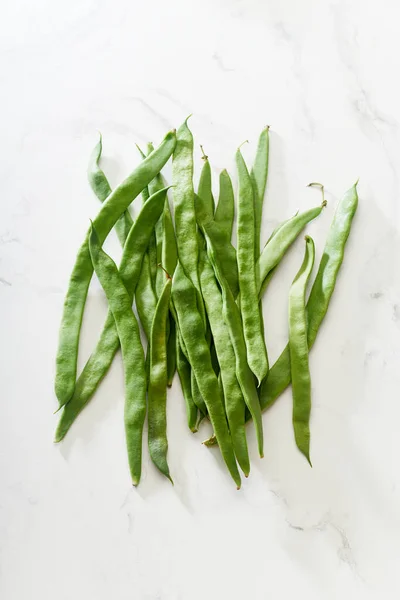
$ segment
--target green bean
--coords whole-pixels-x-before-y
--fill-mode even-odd
[[[111,193],[111,189],[108,181],[102,169],[100,168],[99,163],[102,153],[102,137],[100,133],[99,141],[94,148],[90,157],[87,171],[89,183],[94,193],[101,202],[105,201]],[[115,225],[116,232],[122,246],[124,245],[127,236],[132,226],[133,222],[132,217],[127,209]]]
[[[143,429],[146,413],[146,377],[144,361],[144,354],[140,339],[139,328],[131,306],[132,300],[125,287],[117,267],[113,260],[101,249],[100,240],[93,225],[89,240],[89,249],[94,268],[107,297],[110,308],[113,315],[121,346],[124,367],[125,387],[125,399],[124,418],[128,458],[133,485],[138,485],[141,474],[142,442]]]
[[[249,367],[256,377],[259,385],[267,374],[268,370],[268,360],[264,337],[264,331],[258,303],[257,290],[257,277],[254,256],[255,241],[254,204],[254,194],[251,179],[239,148],[236,155],[239,182],[238,197],[237,242],[237,256],[239,279],[239,286],[241,294],[241,311],[244,336],[247,352],[247,359]]]
[[[311,237],[306,236],[306,248],[303,263],[292,284],[289,296],[289,344],[293,402],[293,425],[296,443],[299,449],[307,459],[311,467],[310,454],[310,431],[309,424],[311,409],[311,381],[309,365],[305,300],[307,285],[313,268],[315,253],[314,243]]]
[[[236,250],[227,237],[226,230],[223,224],[214,220],[210,220],[201,198],[196,195],[195,202],[196,219],[199,226],[208,236],[211,240],[218,254],[223,274],[226,279],[234,297],[238,295],[239,289],[238,268],[237,263]]]
[[[260,253],[260,237],[261,231],[262,209],[268,174],[269,146],[269,125],[261,133],[259,139],[254,165],[251,174],[254,192],[254,215],[255,235],[254,252],[255,260],[258,260]]]
[[[231,242],[234,219],[234,196],[233,189],[230,177],[227,171],[223,170],[220,174],[219,181],[219,198],[214,217],[215,221],[219,224],[220,229],[228,241]]]
[[[60,407],[66,404],[72,397],[75,386],[79,338],[85,303],[90,282],[93,272],[93,268],[90,257],[87,234],[77,256],[66,296],[60,331],[58,351],[56,361],[56,371],[55,390]],[[155,152],[141,163],[109,196],[94,220],[94,225],[102,244],[117,221],[135,198],[160,170],[171,156],[176,144],[176,132],[169,132]]]
[[[307,304],[308,340],[308,346],[310,350],[314,343],[319,329],[328,309],[335,286],[339,270],[343,261],[345,246],[350,232],[351,226],[358,204],[357,183],[348,190],[338,206],[331,226],[328,235],[316,278],[313,284]],[[290,368],[290,353],[288,344],[271,369],[268,377],[263,383],[260,393],[260,403],[263,410],[270,407],[289,384],[291,379]]]
[[[271,271],[278,265],[288,249],[298,236],[307,224],[321,214],[322,210],[327,204],[324,199],[321,205],[312,209],[296,215],[277,228],[275,234],[265,246],[257,263],[256,268],[258,271],[259,293],[260,300],[266,287],[266,279]]]
[[[176,328],[174,320],[170,313],[169,318],[169,334],[167,342],[167,386],[171,388],[176,369]]]
[[[231,342],[228,328],[221,316],[223,312],[223,300],[212,268],[204,251],[200,261],[200,277],[203,295],[207,314],[210,324],[220,369],[220,377],[225,403],[225,407],[234,450],[238,463],[247,478],[250,470],[250,465],[245,430],[245,402],[233,367],[235,363],[235,354]]]
[[[191,371],[191,381],[192,397],[195,404],[198,409],[199,413],[199,417],[198,426],[202,420],[207,416],[207,407],[199,388],[193,368]]]
[[[268,244],[278,232],[282,227],[294,219],[299,213],[299,211],[297,211],[293,216],[285,220],[277,225],[272,232],[269,237],[264,247],[265,248]]]
[[[195,286],[197,293],[197,301],[205,328],[205,313],[200,288],[198,269],[198,242],[194,202],[193,173],[193,137],[186,120],[177,131],[176,138],[176,147],[173,154],[172,167],[173,198],[175,213],[175,225],[179,260],[186,274]]]
[[[57,428],[55,442],[61,441],[78,415],[89,401],[108,370],[119,346],[119,340],[112,314],[109,310],[100,338],[94,351],[87,362],[77,381],[75,391],[69,403],[65,406]],[[143,258],[147,248],[150,236],[162,211],[167,192],[167,188],[151,197],[144,205],[133,226],[125,244],[120,266],[120,275],[129,294],[131,299],[133,298],[140,272]]]
[[[135,292],[135,298],[138,315],[147,339],[150,340],[150,335],[152,322],[157,303],[157,298],[152,284],[150,268],[150,259],[147,251],[143,257],[142,267]]]
[[[255,424],[259,453],[262,458],[263,454],[263,430],[261,412],[257,392],[253,375],[247,362],[246,348],[240,312],[226,279],[223,274],[218,255],[212,241],[208,236],[207,232],[203,228],[207,244],[207,251],[222,293],[223,305],[223,318],[228,327],[230,339],[235,353],[236,369],[236,376],[240,386],[246,404],[254,420]]]
[[[214,209],[215,211],[214,199],[212,193],[212,187],[211,170],[208,158],[205,154],[202,145],[201,147],[202,154],[202,158],[204,162],[199,181],[197,195],[201,197],[203,201],[203,204],[206,209],[210,219],[214,219]]]
[[[178,252],[175,234],[168,198],[166,198],[164,210],[162,217],[162,242],[161,263],[167,272],[172,276],[176,268]],[[168,350],[167,360],[168,364],[168,385],[170,388],[176,369],[176,328],[172,313],[170,313],[169,323]]]
[[[191,388],[191,369],[188,361],[182,350],[178,332],[177,330],[176,341],[176,362],[178,374],[180,381],[185,402],[188,426],[192,432],[196,432],[198,429],[197,425],[198,417],[198,410],[193,400]]]
[[[169,309],[172,280],[167,274],[167,280],[158,301],[151,329],[150,348],[150,376],[148,390],[148,442],[151,459],[158,469],[173,483],[169,470],[167,459],[168,442],[167,437],[167,417],[166,413],[167,387],[167,320],[169,316]]]
[[[233,479],[240,489],[240,477],[235,458],[231,438],[229,432],[217,378],[213,370],[211,362],[210,351],[204,335],[204,324],[197,303],[197,295],[195,287],[185,273],[182,265],[179,261],[173,278],[172,295],[178,318],[179,326],[188,355],[193,372],[194,371],[200,392],[205,401],[212,425],[220,447],[221,453]]]

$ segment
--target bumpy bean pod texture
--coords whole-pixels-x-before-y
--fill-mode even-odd
[[[194,139],[186,120],[178,130],[169,133],[158,148],[149,143],[144,153],[139,147],[141,162],[127,179],[112,190],[101,165],[102,136],[91,153],[87,173],[90,186],[102,204],[78,253],[65,300],[56,365],[56,393],[61,414],[55,437],[56,443],[62,440],[83,408],[89,403],[120,347],[124,367],[125,389],[124,416],[128,459],[133,485],[139,484],[142,467],[142,436],[147,411],[148,451],[155,468],[172,482],[168,460],[168,439],[167,422],[169,387],[181,384],[188,428],[195,433],[203,422],[209,422],[214,432],[205,446],[217,445],[229,474],[239,490],[241,483],[239,468],[247,478],[251,470],[245,424],[253,419],[259,455],[264,455],[264,432],[262,412],[271,406],[292,380],[294,436],[297,446],[310,463],[311,372],[309,354],[332,297],[358,201],[356,183],[338,204],[308,300],[307,289],[312,276],[315,250],[311,237],[307,235],[304,259],[288,293],[288,344],[274,365],[269,368],[261,302],[269,283],[297,238],[322,212],[326,202],[285,219],[270,234],[264,247],[262,222],[270,149],[269,127],[261,131],[253,164],[248,168],[240,149],[236,153],[237,191],[226,169],[219,170],[218,195],[214,196],[214,156],[210,162],[203,149],[198,182],[195,186]],[[101,283],[109,308],[101,336],[80,375],[76,378],[79,337],[86,299],[93,269]],[[123,248],[119,268],[102,247],[113,226]],[[168,188],[161,170],[172,156],[172,209],[168,199]],[[140,194],[144,203],[134,222],[129,211],[130,204]],[[231,243],[236,212],[237,227],[236,247]],[[144,334],[141,338],[133,302]],[[174,479],[179,479],[179,471],[174,464]],[[174,380],[175,369],[180,377]]]

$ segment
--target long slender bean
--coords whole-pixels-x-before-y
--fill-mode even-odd
[[[308,346],[310,350],[314,343],[319,329],[328,309],[335,286],[339,270],[343,261],[345,247],[350,231],[352,223],[358,204],[357,183],[346,192],[346,193],[339,203],[332,223],[329,232],[317,274],[311,290],[307,305],[308,337]],[[290,354],[288,344],[271,369],[268,377],[263,383],[260,393],[260,403],[263,410],[270,407],[289,384],[291,379],[290,368]]]
[[[242,155],[239,148],[236,155],[239,182],[238,197],[237,244],[237,256],[239,279],[239,286],[241,294],[241,311],[248,364],[260,384],[267,374],[268,370],[268,359],[261,316],[258,304],[257,289],[257,276],[254,257],[255,245],[254,200],[254,192],[252,182]]]
[[[220,447],[221,452],[229,471],[239,489],[241,483],[227,423],[222,399],[219,388],[217,379],[212,366],[209,347],[205,339],[203,321],[198,308],[196,290],[194,286],[186,275],[180,261],[173,276],[172,295],[178,318],[179,325],[189,358],[192,369],[195,373],[200,392],[206,403],[211,422]]]
[[[311,237],[306,236],[306,248],[303,263],[292,284],[289,295],[289,344],[293,402],[293,425],[296,443],[299,449],[307,459],[310,464],[310,431],[309,424],[311,409],[311,381],[308,356],[309,352],[307,340],[307,326],[305,301],[307,285],[313,268],[315,253],[314,243]]]
[[[185,402],[187,419],[189,429],[194,433],[198,430],[197,424],[198,418],[198,410],[193,400],[191,386],[191,367],[186,357],[183,352],[179,337],[178,331],[177,330],[176,341],[176,362],[178,374],[180,381]]]
[[[247,362],[246,348],[241,318],[239,310],[226,279],[223,274],[218,255],[212,241],[208,236],[207,232],[203,229],[207,244],[207,251],[220,287],[221,288],[223,303],[223,318],[228,327],[231,341],[235,353],[236,375],[246,404],[255,423],[257,441],[260,456],[263,457],[263,430],[261,412],[257,392],[253,375]]]
[[[166,413],[167,389],[167,320],[169,316],[169,308],[172,282],[171,277],[167,274],[167,280],[158,301],[151,329],[150,348],[150,374],[148,390],[148,442],[151,459],[158,469],[173,483],[170,473],[167,458],[168,443],[167,438],[167,417]]]
[[[254,220],[255,242],[254,241],[255,260],[258,260],[260,253],[260,241],[262,214],[262,210],[268,174],[269,148],[269,125],[260,134],[254,165],[251,172],[251,176],[254,192]]]
[[[87,362],[77,381],[73,396],[63,410],[56,432],[55,442],[61,441],[82,409],[87,405],[101,381],[107,372],[119,347],[119,340],[112,313],[109,311],[99,340],[94,351]],[[167,188],[152,196],[144,205],[135,222],[126,241],[120,265],[120,275],[132,300],[134,294],[141,269],[142,260],[147,248],[150,236],[163,209],[165,199],[167,192]]]
[[[247,477],[250,471],[250,464],[245,429],[245,402],[233,367],[235,363],[235,355],[230,338],[228,328],[221,316],[223,312],[223,300],[212,268],[204,251],[200,261],[200,278],[206,309],[212,332],[219,365],[222,387],[225,400],[225,407],[233,445],[236,457],[243,472]]]
[[[228,241],[231,242],[234,219],[234,194],[231,180],[228,173],[225,169],[220,173],[219,182],[219,198],[214,217],[215,221],[220,225],[220,229]]]
[[[87,171],[88,179],[90,186],[97,197],[101,202],[105,201],[111,193],[111,188],[105,174],[99,165],[102,153],[102,137],[100,133],[98,144],[97,143],[92,152],[90,157]],[[132,217],[127,209],[114,226],[122,247],[124,245],[127,236],[132,226],[133,222]]]
[[[64,406],[71,398],[75,389],[79,338],[85,303],[89,286],[93,271],[89,250],[87,234],[76,258],[66,296],[59,337],[59,343],[56,361],[56,371],[55,390],[60,406]],[[135,198],[162,168],[172,154],[176,144],[176,132],[170,132],[166,136],[160,146],[131,173],[110,195],[93,222],[102,244],[114,225]]]
[[[106,295],[110,309],[113,315],[121,346],[124,367],[125,387],[125,399],[124,418],[128,458],[133,485],[138,485],[141,475],[142,441],[143,428],[146,414],[146,377],[144,361],[144,354],[140,339],[139,328],[131,306],[132,301],[124,285],[117,267],[113,260],[101,249],[99,238],[93,225],[89,239],[89,248],[94,268]]]
[[[194,203],[193,172],[193,137],[186,120],[177,131],[176,138],[176,147],[173,154],[172,169],[173,198],[175,214],[175,225],[179,260],[187,276],[191,280],[197,291],[197,301],[205,329],[206,322],[204,306],[202,298],[198,270],[198,255],[199,257],[197,230]]]

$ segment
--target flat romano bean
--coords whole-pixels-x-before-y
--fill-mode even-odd
[[[251,176],[254,192],[254,229],[255,233],[254,254],[255,260],[258,260],[260,253],[260,241],[262,214],[262,210],[268,174],[269,148],[269,125],[260,134],[254,165],[251,172]]]
[[[228,469],[238,488],[240,488],[241,483],[225,413],[217,379],[212,366],[210,352],[204,333],[204,324],[198,308],[196,289],[185,273],[180,261],[173,276],[172,295],[175,308],[177,313],[179,326],[184,342],[192,369],[194,371],[200,392],[206,403],[211,423],[218,441],[221,452]]]
[[[223,306],[223,318],[228,327],[230,339],[235,355],[236,376],[240,386],[245,402],[254,420],[255,424],[259,453],[262,458],[263,454],[263,430],[261,412],[257,392],[253,375],[247,362],[247,358],[246,349],[240,312],[227,282],[223,274],[218,255],[212,241],[204,230],[208,254],[222,292]]]
[[[289,342],[293,403],[293,409],[292,418],[295,438],[297,446],[307,459],[311,467],[310,454],[310,431],[309,424],[311,409],[311,381],[309,365],[309,352],[307,340],[307,328],[305,300],[307,285],[313,268],[315,253],[314,243],[311,237],[306,236],[306,248],[303,262],[292,284],[289,295]]]
[[[140,339],[139,328],[131,306],[132,300],[126,289],[116,265],[112,259],[101,249],[99,238],[93,225],[89,239],[89,248],[94,268],[106,295],[110,309],[113,315],[121,346],[124,367],[125,387],[125,396],[124,419],[129,466],[133,485],[138,485],[141,475],[142,441],[143,428],[146,414],[146,377],[144,361],[144,354]]]
[[[150,283],[153,289],[156,290],[156,280],[158,268],[157,269],[158,262],[157,257],[156,236],[154,231],[151,236],[149,241],[149,245],[147,250],[147,254],[149,258],[148,262],[144,263],[145,270],[142,276],[147,279],[150,276]],[[160,189],[167,186],[162,186],[156,190],[150,190],[150,186],[152,182],[143,189],[141,194],[143,203],[147,202],[150,196],[151,195]],[[141,149],[138,144],[135,144],[143,161],[146,159],[146,155]],[[152,307],[151,319],[153,315],[155,307]],[[149,284],[147,281],[147,287]]]
[[[239,283],[236,250],[227,237],[223,224],[214,220],[210,220],[204,208],[201,197],[195,197],[195,203],[196,217],[199,227],[205,232],[211,240],[218,254],[222,271],[235,298],[239,292]]]
[[[253,185],[242,155],[239,148],[236,154],[239,187],[238,194],[237,241],[237,257],[239,280],[239,286],[241,294],[240,303],[243,326],[243,330],[247,353],[247,361],[250,368],[256,377],[260,386],[268,371],[268,360],[264,336],[264,330],[261,315],[258,304],[256,263],[254,259],[255,243],[254,198]]]
[[[176,267],[178,256],[176,238],[171,214],[168,199],[167,197],[162,218],[162,244],[161,263],[167,272],[172,276]],[[169,322],[170,323],[168,339],[168,353],[167,357],[168,365],[168,385],[170,388],[176,369],[176,364],[177,360],[176,353],[176,328],[174,319],[171,312]]]
[[[319,329],[328,309],[335,286],[339,270],[343,261],[345,246],[350,232],[351,226],[358,204],[357,183],[348,190],[343,198],[339,203],[331,226],[328,235],[316,278],[313,284],[307,304],[308,340],[308,346],[310,350],[314,343]],[[288,344],[271,369],[268,377],[263,383],[260,394],[260,403],[263,410],[269,408],[290,383],[291,378],[290,367],[290,354]]]
[[[167,417],[166,413],[167,389],[167,320],[169,316],[169,310],[172,280],[168,274],[167,280],[158,301],[151,329],[150,348],[150,374],[148,390],[148,442],[151,459],[158,469],[173,483],[168,466],[167,457],[168,444],[167,437]]]
[[[176,369],[176,329],[175,322],[173,318],[170,313],[169,318],[169,334],[167,342],[167,386],[171,388]]]
[[[100,338],[94,351],[87,362],[77,381],[73,396],[64,408],[57,429],[55,439],[56,443],[62,440],[78,415],[87,404],[93,395],[99,384],[107,372],[119,347],[119,340],[112,314],[109,310]],[[146,251],[151,233],[163,209],[165,199],[167,192],[167,187],[153,196],[145,203],[132,228],[125,244],[120,266],[120,275],[132,301],[140,273],[143,257]]]
[[[185,402],[188,426],[193,433],[198,430],[197,424],[198,418],[198,410],[193,400],[191,386],[191,367],[183,351],[180,343],[178,331],[177,330],[176,341],[176,363],[178,374],[180,381]]]
[[[198,270],[198,257],[199,253],[196,220],[194,204],[193,171],[193,137],[186,120],[177,131],[176,138],[176,146],[173,154],[172,169],[173,197],[175,215],[175,225],[179,260],[187,276],[191,280],[197,291],[197,301],[204,326],[206,326],[204,306],[201,294]]]
[[[70,401],[75,389],[79,340],[84,308],[90,282],[93,272],[93,267],[89,251],[88,233],[77,255],[70,280],[66,296],[61,324],[56,362],[55,392],[59,402],[60,408]],[[176,145],[176,132],[169,132],[160,146],[146,159],[114,190],[103,204],[93,223],[102,244],[117,221],[141,191],[154,177],[161,169],[170,157]]]
[[[208,157],[204,152],[202,145],[201,147],[203,163],[203,167],[200,176],[197,195],[201,197],[203,202],[203,204],[211,220],[214,218],[214,209],[215,211],[214,199],[212,193],[212,185],[211,170],[209,162]]]
[[[87,173],[90,186],[97,197],[101,202],[105,201],[111,193],[111,188],[107,179],[102,169],[100,168],[99,163],[102,153],[102,137],[100,133],[99,140],[91,154],[89,161]],[[133,222],[132,217],[127,209],[115,225],[116,232],[122,246],[124,245],[128,234],[132,226]]]
[[[312,209],[296,215],[278,227],[275,234],[264,248],[258,261],[256,267],[258,271],[259,293],[260,300],[267,285],[266,280],[269,274],[279,263],[288,249],[309,222],[321,214],[322,210],[327,204],[324,199],[321,205]]]
[[[200,277],[203,295],[207,314],[210,324],[220,371],[220,377],[225,403],[225,407],[234,450],[238,463],[246,477],[250,474],[250,466],[245,429],[245,404],[242,392],[235,373],[235,355],[230,338],[228,327],[221,316],[223,312],[223,300],[212,268],[204,251],[200,258]]]
[[[219,182],[219,197],[217,206],[215,210],[214,219],[219,224],[220,230],[229,242],[231,242],[234,219],[234,194],[231,180],[228,173],[225,169],[220,173]]]

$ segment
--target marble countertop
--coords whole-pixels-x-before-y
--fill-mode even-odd
[[[400,165],[399,5],[393,0],[285,0],[127,1],[6,1],[0,25],[1,101],[1,185],[0,264],[2,400],[0,406],[0,595],[3,600],[112,600],[296,599],[389,600],[400,597],[400,272]],[[296,449],[291,428],[291,394],[288,390],[265,416],[265,459],[258,459],[253,428],[248,431],[253,473],[237,493],[217,454],[199,443],[210,433],[207,425],[194,437],[186,427],[184,405],[177,379],[168,397],[169,461],[176,486],[159,476],[145,455],[142,484],[133,490],[128,475],[123,428],[123,380],[120,356],[93,400],[60,446],[51,444],[55,427],[54,360],[63,300],[76,250],[98,205],[86,182],[86,161],[101,129],[104,140],[104,168],[115,186],[139,160],[134,143],[158,142],[168,129],[178,126],[190,112],[198,160],[202,143],[211,161],[215,180],[222,167],[234,170],[234,149],[246,138],[245,157],[251,161],[259,131],[271,124],[270,174],[263,218],[264,239],[278,222],[319,202],[318,192],[305,187],[311,179],[325,183],[329,207],[310,227],[319,257],[337,200],[360,176],[360,202],[334,297],[311,357],[313,406],[312,421],[312,470]],[[272,362],[287,342],[287,290],[302,258],[303,241],[298,239],[275,277],[264,300],[266,338]],[[107,308],[98,282],[92,282],[80,347],[80,367],[91,351]],[[106,248],[118,257],[117,240],[111,236]]]

